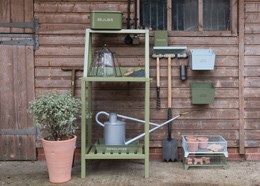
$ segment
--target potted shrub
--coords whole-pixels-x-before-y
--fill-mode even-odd
[[[50,182],[55,183],[63,183],[69,181],[71,178],[71,173],[73,158],[74,151],[76,146],[76,137],[75,133],[77,128],[77,125],[75,121],[79,113],[81,103],[79,99],[73,97],[66,93],[60,94],[56,92],[52,92],[42,96],[30,102],[28,111],[33,115],[34,119],[35,126],[41,130],[43,135],[42,142],[47,164],[49,174],[49,178]]]

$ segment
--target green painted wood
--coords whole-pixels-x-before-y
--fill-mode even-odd
[[[85,157],[85,159],[91,160],[92,159],[145,159],[145,155],[135,154],[124,154],[120,155],[114,154],[106,154],[106,155],[98,153],[99,154],[87,154]]]
[[[91,112],[92,110],[92,81],[88,81],[88,99],[87,97],[88,101],[88,112]],[[88,146],[91,146],[92,144],[92,119],[90,118],[88,118],[87,122],[88,122],[87,124],[88,128]]]
[[[146,82],[147,80],[147,78],[145,77],[84,77],[81,79],[85,81],[102,82]],[[150,80],[149,78],[148,80]]]
[[[94,146],[92,146],[92,147],[89,152],[90,153],[85,154],[85,159],[144,159],[145,157],[144,153],[142,151],[142,147],[139,147],[137,152],[135,153],[125,153],[111,152],[107,152],[101,153],[103,152],[98,152],[96,151]]]
[[[145,77],[147,78],[145,84],[145,103],[144,107],[145,121],[145,141],[144,139],[145,145],[145,165],[144,163],[145,169],[145,178],[148,178],[149,176],[149,136],[149,130],[150,112],[150,81],[148,80],[149,76],[149,34],[148,30],[146,30],[145,39],[145,73],[146,71]]]
[[[86,111],[86,102],[85,98],[86,94],[86,82],[82,80],[81,83],[81,94],[82,108],[81,115],[83,119],[81,121],[81,178],[84,178],[86,174],[86,161],[84,157],[86,153]]]
[[[149,178],[149,136],[150,96],[150,88],[149,67],[149,30],[133,30],[129,29],[115,30],[96,30],[86,29],[85,45],[84,58],[84,69],[83,76],[81,79],[81,97],[82,101],[81,136],[82,140],[81,145],[81,178],[85,178],[86,174],[86,160],[95,159],[144,159],[144,174],[145,178]],[[145,83],[144,113],[145,123],[144,128],[145,136],[144,143],[145,147],[144,153],[141,146],[136,153],[113,153],[115,152],[107,153],[96,153],[93,147],[92,134],[92,127],[91,118],[87,119],[87,124],[86,121],[86,113],[92,111],[92,82],[141,82]],[[116,34],[145,34],[145,48],[144,46],[145,54],[145,67],[144,65],[145,73],[145,77],[88,77],[87,74],[89,68],[91,64],[91,58],[92,48],[91,37],[92,33],[99,34],[107,34],[111,33]],[[88,105],[88,110],[86,110],[86,83],[88,83],[88,95],[87,99]],[[88,146],[91,146],[91,148],[87,150],[86,143],[86,127],[88,130]]]
[[[87,32],[92,33],[107,34],[111,33],[112,34],[146,34],[148,33],[149,35],[149,30],[137,29],[130,29],[114,30],[97,30],[87,29]]]

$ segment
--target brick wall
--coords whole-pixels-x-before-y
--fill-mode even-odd
[[[245,155],[240,155],[239,153],[239,149],[237,148],[228,148],[228,160],[234,161],[239,160],[260,160],[260,148],[246,148]],[[150,160],[162,160],[162,148],[150,148]],[[42,148],[37,148],[37,159],[40,160],[45,160],[44,152]],[[75,152],[75,160],[80,160],[80,148],[77,148]],[[179,155],[179,161],[182,156],[182,152],[181,148],[178,149]]]

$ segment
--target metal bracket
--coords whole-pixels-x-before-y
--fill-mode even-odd
[[[33,29],[33,33],[36,34],[38,34],[39,26],[39,21],[38,17],[34,17],[34,18],[33,22],[20,22],[4,23],[0,23],[0,27],[16,28],[31,28]]]
[[[32,39],[24,40],[12,40],[0,41],[0,45],[23,45],[27,46],[25,45],[33,46],[33,49],[36,50],[39,48],[39,42],[38,35],[34,35],[36,36],[32,36]]]
[[[0,130],[0,135],[36,135],[37,131],[36,133],[36,128],[32,128],[30,129],[25,129],[9,130]]]
[[[19,28],[32,28],[33,30],[33,34],[16,34],[18,33],[12,34],[0,34],[0,37],[4,37],[19,38],[31,38],[27,40],[21,39],[23,40],[12,40],[0,41],[0,45],[26,45],[33,46],[33,49],[36,50],[39,48],[39,37],[38,39],[39,22],[38,17],[34,17],[34,18],[33,22],[23,22],[5,23],[0,23],[0,27],[4,27]]]

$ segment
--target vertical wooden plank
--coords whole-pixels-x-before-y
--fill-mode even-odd
[[[1,94],[0,93],[1,103],[1,114],[0,112],[1,118],[1,122],[0,129],[8,129],[12,127],[13,119],[12,115],[9,114],[13,113],[13,106],[14,104],[11,98],[12,98],[13,90],[12,84],[13,80],[13,76],[12,75],[13,73],[12,68],[13,70],[12,57],[12,47],[10,46],[6,46],[0,45],[1,58],[0,62],[1,68],[0,67],[1,86],[1,90],[0,88]]]
[[[9,0],[1,0],[0,3],[0,22],[10,22],[10,5]],[[0,34],[1,32],[5,33],[9,33],[10,31],[10,29],[8,28],[0,28]]]
[[[230,8],[231,6],[230,12],[231,16],[230,14],[231,27],[230,25],[231,33],[233,34],[237,34],[237,23],[238,25],[237,20],[237,14],[238,16],[237,12],[238,2],[237,0],[231,0],[230,3],[231,3]]]
[[[22,129],[22,123],[26,123],[26,121],[23,115],[24,115],[23,110],[22,110],[25,105],[23,103],[25,99],[26,101],[26,92],[24,91],[25,87],[25,83],[24,80],[26,75],[25,66],[25,60],[24,47],[22,46],[13,46],[13,58],[12,60],[14,64],[13,67],[13,80],[14,78],[13,84],[14,90],[13,94],[14,102],[14,113],[18,113],[15,116],[15,121],[14,126],[15,124],[15,129]]]
[[[34,7],[33,0],[24,0],[24,15],[25,13],[24,21],[27,22],[33,22]],[[26,34],[27,33],[31,33],[32,31],[32,29],[25,29]]]
[[[239,114],[239,120],[240,124],[239,135],[239,150],[240,154],[244,154],[245,152],[245,139],[244,118],[244,107],[245,109],[244,100],[244,55],[245,41],[244,43],[245,37],[245,14],[244,9],[245,5],[244,0],[239,0],[239,109],[240,107]]]
[[[33,98],[34,94],[34,77],[33,79],[34,63],[33,50],[32,46],[6,46],[8,45],[0,46],[0,51],[2,56],[0,59],[0,63],[1,67],[0,72],[0,84],[1,88],[0,101],[0,117],[1,121],[0,130],[6,130],[29,129],[33,128],[33,124],[32,120],[28,119],[27,109],[28,107],[28,100]],[[35,135],[0,135],[1,142],[0,159],[3,160],[36,160],[35,143]]]
[[[1,92],[1,114],[0,112],[1,118],[1,122],[0,129],[5,130],[9,129],[13,130],[14,128],[13,122],[14,123],[14,116],[13,118],[14,110],[14,103],[12,98],[13,90],[12,86],[13,76],[13,71],[12,54],[13,56],[12,47],[10,46],[1,46],[0,44],[0,50],[2,55],[1,60]],[[16,143],[14,139],[14,136],[1,136],[1,148],[2,150],[0,156],[1,160],[9,160],[16,156],[14,154],[15,150],[15,145]]]
[[[31,46],[26,46],[25,53],[26,65],[25,63],[26,69],[26,77],[25,81],[27,82],[26,86],[27,96],[26,104],[27,103],[26,107],[28,108],[29,104],[29,101],[33,100],[35,96],[35,89],[34,82],[35,84],[34,75],[34,54],[33,47]],[[28,116],[27,118],[27,128],[30,128],[34,126],[32,118]],[[28,113],[26,114],[28,115]]]
[[[13,49],[14,50],[13,54],[14,70],[13,68],[14,80],[14,94],[13,98],[15,103],[15,114],[16,112],[15,121],[15,129],[24,129],[33,128],[33,124],[31,120],[29,123],[27,111],[28,105],[28,94],[32,97],[34,91],[33,84],[33,80],[30,80],[30,78],[34,79],[33,76],[33,48],[28,46],[29,47],[23,46],[14,46]],[[34,136],[23,136],[15,135],[16,141],[15,151],[16,159],[21,159],[25,160],[30,159],[35,159],[35,143]]]
[[[16,158],[16,149],[17,143],[15,139],[15,136],[13,135],[7,135],[9,136],[5,136],[6,144],[7,145],[6,148],[5,159],[8,160],[15,160]]]
[[[23,81],[26,81],[26,106],[27,109],[29,105],[28,106],[29,101],[33,100],[35,96],[34,79],[34,54],[33,47],[31,46],[26,46],[25,49],[25,57],[26,65],[25,63],[26,71],[26,79]],[[24,155],[24,159],[32,160],[36,159],[36,142],[35,140],[36,136],[30,135],[31,136],[27,135],[29,136],[24,136],[24,139],[22,140],[27,140],[21,144],[24,146],[21,148],[26,150],[23,150]],[[26,115],[27,122],[25,123],[27,124],[26,128],[33,128],[34,126],[34,124],[32,118],[26,112],[25,116]],[[26,111],[28,109],[24,110]]]
[[[24,1],[25,0],[18,0],[20,1],[15,0],[11,0],[11,22],[24,22],[25,18]],[[24,29],[22,28],[11,28],[11,32],[14,33],[24,33]]]
[[[198,29],[199,31],[203,31],[203,0],[199,0],[198,3]]]
[[[167,30],[169,31],[173,30],[172,25],[172,0],[167,0]]]

